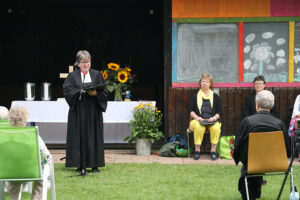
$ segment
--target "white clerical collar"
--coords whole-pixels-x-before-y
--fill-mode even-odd
[[[86,75],[85,74],[85,78],[83,72],[81,72],[81,79],[83,83],[88,83],[92,82],[91,79],[89,71],[88,71]]]

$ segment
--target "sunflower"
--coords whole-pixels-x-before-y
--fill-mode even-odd
[[[128,74],[124,71],[122,71],[118,73],[117,76],[119,82],[121,83],[125,83],[128,79]]]
[[[141,109],[143,106],[143,104],[141,103],[135,108],[137,109]]]
[[[108,68],[116,71],[120,68],[120,65],[119,65],[115,63],[109,63],[108,66]]]
[[[152,102],[150,102],[146,104],[148,105],[146,106],[151,106],[152,104]]]
[[[102,71],[102,73],[104,80],[106,80],[108,76],[108,73],[106,71]]]
[[[129,67],[125,67],[125,70],[129,72],[131,72],[131,69]]]

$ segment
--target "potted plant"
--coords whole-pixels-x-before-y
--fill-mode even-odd
[[[164,136],[163,134],[159,129],[162,124],[162,113],[154,105],[153,107],[151,103],[145,104],[141,103],[136,107],[134,108],[133,115],[133,120],[130,120],[130,135],[125,138],[124,141],[128,141],[129,145],[130,144],[135,140],[137,156],[138,155],[150,155],[152,142],[156,141],[165,137]]]

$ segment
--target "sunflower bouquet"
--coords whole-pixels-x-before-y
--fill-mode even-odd
[[[101,72],[107,86],[108,91],[111,92],[115,91],[115,100],[122,100],[122,91],[128,90],[130,87],[130,85],[133,81],[133,77],[131,74],[131,68],[128,66],[121,68],[119,64],[115,63],[107,63],[107,68],[102,71]]]

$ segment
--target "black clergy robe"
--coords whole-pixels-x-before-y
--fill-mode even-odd
[[[102,90],[97,90],[97,96],[90,96],[86,93],[80,94],[80,90],[84,87],[101,84],[105,83],[101,73],[96,70],[90,69],[89,71],[92,83],[82,83],[81,76],[81,71],[77,70],[69,74],[63,84],[63,92],[69,107],[67,131],[66,165],[66,167],[79,167],[84,168],[101,167],[105,165],[104,156],[103,121],[103,117],[102,112],[106,112],[107,102],[107,96],[108,94],[106,89]]]

